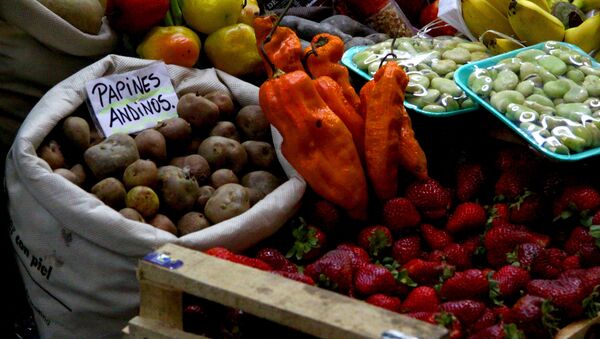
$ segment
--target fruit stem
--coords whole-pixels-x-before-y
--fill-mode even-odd
[[[287,13],[293,2],[293,0],[290,0],[284,9],[284,10],[275,23],[269,33],[265,38],[261,44],[260,48],[267,63],[271,69],[274,75],[281,73],[281,70],[277,69],[273,62],[269,58],[264,48],[265,43],[271,42],[272,36],[279,25],[282,19]]]
[[[318,58],[318,53],[317,53],[315,45],[311,42],[310,44],[311,48],[311,50],[306,53],[302,59],[302,63],[306,72],[312,80],[314,78],[311,72],[307,63],[308,58],[312,55],[317,56]]]

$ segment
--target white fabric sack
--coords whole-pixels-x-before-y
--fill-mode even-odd
[[[149,65],[152,61],[109,55],[68,78],[49,91],[32,110],[20,128],[7,159],[6,172],[6,184],[9,197],[9,211],[13,222],[10,233],[12,241],[41,336],[45,338],[85,338],[118,337],[129,319],[136,315],[139,303],[138,284],[135,273],[138,260],[164,243],[175,243],[197,249],[224,246],[236,251],[242,250],[271,235],[296,212],[307,184],[299,177],[294,176],[242,215],[180,238],[146,224],[129,220],[88,193],[51,171],[47,163],[36,155],[36,149],[59,121],[74,112],[85,101],[85,82],[112,73],[121,73]],[[200,70],[168,65],[168,70],[175,88],[179,94],[195,91],[205,94],[214,90],[228,90],[240,105],[258,104],[258,88],[222,72],[212,69]],[[286,173],[296,173],[291,169],[285,167]]]
[[[473,41],[478,41],[478,39],[473,36],[467,27],[463,19],[462,13],[462,9],[461,0],[439,0],[438,9],[438,17],[453,27],[458,31],[466,36]]]

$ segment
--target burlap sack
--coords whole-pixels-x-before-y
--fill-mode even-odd
[[[11,238],[40,333],[44,338],[83,338],[116,337],[129,319],[136,315],[139,298],[135,269],[139,259],[160,245],[169,242],[199,249],[220,245],[235,250],[243,250],[275,232],[296,211],[305,189],[305,184],[290,167],[284,170],[293,177],[242,215],[180,238],[151,226],[126,219],[91,195],[60,176],[53,173],[46,162],[36,156],[36,149],[58,122],[85,102],[85,82],[108,74],[124,72],[149,65],[151,61],[110,55],[84,69],[60,83],[47,93],[32,110],[21,127],[7,158],[6,181],[9,198],[9,211],[12,219]],[[196,91],[204,93],[214,90],[229,90],[239,105],[258,104],[258,88],[214,69],[201,70],[167,66],[177,93]]]

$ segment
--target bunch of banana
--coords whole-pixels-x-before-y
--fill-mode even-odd
[[[511,0],[508,7],[508,20],[517,37],[528,45],[532,45],[541,42],[553,40],[558,41],[562,41],[565,34],[565,28],[562,22],[547,10],[528,0]]]
[[[600,0],[573,0],[572,3],[574,5],[580,9],[585,12],[595,9],[600,9]]]
[[[588,53],[595,50],[596,51],[600,50],[600,14],[596,14],[596,15],[586,20],[581,24],[579,26],[567,29],[565,33],[564,41],[579,46],[583,50]]]
[[[481,36],[484,37],[479,39],[487,48],[491,52],[496,55],[501,54],[517,49],[524,47],[522,44],[518,43],[515,39],[511,39],[500,37],[485,37]]]
[[[485,31],[490,30],[498,31],[507,35],[515,35],[508,21],[507,15],[507,11],[509,0],[462,0],[462,10],[463,18],[470,32],[477,37],[482,35]],[[505,10],[501,10],[504,6]]]

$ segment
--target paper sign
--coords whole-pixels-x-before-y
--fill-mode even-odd
[[[116,74],[90,81],[86,85],[89,106],[93,117],[102,134],[106,137],[116,133],[124,133],[129,134],[153,127],[160,121],[177,117],[176,107],[178,102],[178,98],[173,87],[164,62],[157,62],[147,67],[126,73]]]

